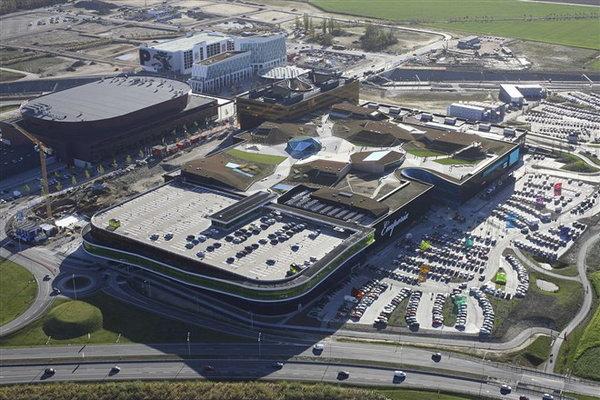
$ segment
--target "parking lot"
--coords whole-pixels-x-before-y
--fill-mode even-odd
[[[539,105],[533,108],[524,115],[518,117],[517,119],[531,124],[531,132],[549,138],[564,141],[574,144],[579,143],[589,143],[600,142],[600,95],[595,93],[571,92],[557,93],[548,100],[542,100]]]
[[[555,253],[548,262],[567,252],[587,227],[576,220],[598,212],[600,192],[597,186],[576,179],[556,178],[546,174],[527,171],[523,169],[516,174],[513,184],[484,191],[461,206],[454,208],[443,205],[434,205],[420,224],[370,257],[367,266],[319,304],[318,310],[308,314],[327,326],[327,323],[372,326],[378,329],[387,328],[391,314],[404,316],[402,325],[414,330],[450,332],[489,336],[493,331],[495,315],[490,299],[525,298],[529,289],[529,272],[519,259],[503,252],[511,245],[538,257]],[[445,320],[444,315],[449,307],[453,308],[453,321]],[[560,192],[555,186],[560,182]]]
[[[348,234],[285,215],[275,211],[261,210],[254,219],[232,231],[214,228],[209,216],[235,203],[237,199],[202,187],[177,183],[172,183],[158,188],[134,199],[97,215],[94,222],[97,226],[108,227],[110,219],[116,219],[121,223],[115,232],[131,238],[223,269],[249,278],[268,281],[285,278],[291,269],[298,272],[311,265],[341,244]]]

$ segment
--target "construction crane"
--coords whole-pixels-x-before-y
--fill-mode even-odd
[[[33,143],[37,148],[39,153],[41,169],[41,178],[42,194],[44,198],[46,210],[46,214],[48,219],[52,219],[52,212],[51,203],[49,195],[48,179],[47,172],[46,159],[46,155],[49,149],[39,140],[33,135],[15,123],[12,123],[12,126],[21,133]]]

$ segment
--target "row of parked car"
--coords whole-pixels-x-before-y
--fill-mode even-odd
[[[483,311],[484,319],[482,326],[479,332],[481,336],[488,336],[492,334],[495,318],[495,314],[492,306],[490,302],[486,296],[483,291],[475,287],[471,287],[469,291],[470,296],[474,297]]]
[[[579,215],[583,214],[587,211],[594,207],[599,196],[600,192],[600,191],[595,193],[591,196],[583,201],[572,209],[570,212],[573,215]]]
[[[417,319],[417,311],[422,295],[422,291],[418,290],[415,290],[410,293],[406,310],[405,320],[408,326],[412,329],[418,329],[420,325]]]
[[[529,275],[526,269],[515,256],[509,254],[505,256],[507,261],[516,272],[518,279],[518,283],[515,294],[515,297],[521,298],[525,297],[528,291],[529,287]]]
[[[468,315],[467,310],[467,306],[466,302],[456,302],[456,298],[463,295],[463,290],[460,288],[454,288],[449,298],[455,303],[457,308],[456,312],[457,316],[456,315],[455,329],[463,331],[466,327],[467,317]]]
[[[371,306],[388,287],[387,283],[371,280],[360,289],[358,292],[363,294],[359,295],[360,299],[353,308],[350,313],[350,317],[354,320],[359,320],[363,315],[367,308]]]
[[[373,325],[376,327],[386,326],[388,322],[389,316],[393,313],[400,303],[412,293],[412,289],[408,288],[403,288],[383,309],[375,320]]]
[[[440,326],[444,323],[443,308],[447,300],[447,294],[443,293],[438,293],[435,297],[434,304],[432,310],[432,326],[436,327]]]

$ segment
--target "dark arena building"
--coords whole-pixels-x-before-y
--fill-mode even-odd
[[[17,123],[36,136],[55,151],[60,158],[68,162],[79,160],[85,162],[95,162],[136,147],[150,144],[160,139],[174,128],[193,122],[203,125],[217,117],[217,100],[191,95],[191,88],[185,83],[179,81],[155,77],[135,76],[123,76],[103,79],[36,98],[25,103],[20,108],[22,120]]]

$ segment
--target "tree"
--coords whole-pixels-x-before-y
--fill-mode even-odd
[[[301,21],[300,20],[299,16],[296,16],[295,19],[295,29],[297,30],[301,29],[302,25]]]
[[[88,179],[91,177],[91,174],[89,170],[87,169],[86,168],[84,172],[87,180]]]
[[[324,18],[322,21],[322,33],[323,35],[327,34],[327,22]]]
[[[104,174],[105,170],[102,164],[99,164],[97,167],[98,174],[100,174],[100,175]]]
[[[61,182],[58,182],[55,186],[55,190],[58,192],[62,190],[63,187]]]
[[[310,20],[307,14],[304,14],[303,17],[303,26],[305,31],[308,31],[310,27]]]
[[[329,32],[332,35],[334,35],[336,31],[335,24],[333,18],[329,18],[328,24]]]
[[[73,187],[74,186],[77,184],[77,180],[75,175],[73,175],[71,179],[71,183]]]
[[[311,19],[310,17],[309,22],[309,27],[308,29],[310,37],[314,38],[315,34],[315,30],[312,17]]]
[[[131,155],[128,154],[126,157],[126,162],[127,164],[131,164],[132,163],[132,159]]]

